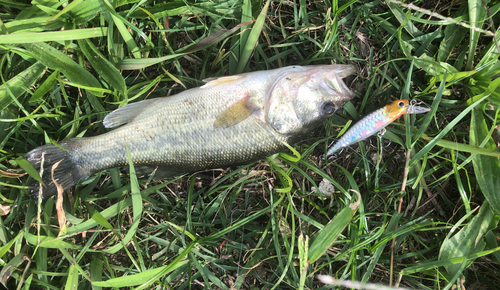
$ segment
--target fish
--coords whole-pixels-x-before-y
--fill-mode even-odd
[[[57,146],[53,144],[43,145],[28,152],[24,157],[39,173],[43,168],[42,185],[34,179],[28,184],[28,193],[34,200],[44,200],[56,194],[56,183],[66,189],[105,169],[129,165],[128,151],[133,164],[150,170],[161,169],[165,177],[180,175],[201,170],[247,164],[277,153],[302,140],[315,128],[355,96],[341,79],[356,73],[355,65],[325,65],[291,66],[272,70],[246,73],[214,79],[199,87],[186,90],[175,95],[130,103],[111,112],[103,120],[103,126],[114,130],[92,137],[73,138],[60,141]]]
[[[416,114],[429,112],[431,109],[429,108],[417,106],[415,102],[410,102],[404,98],[400,100],[396,100],[389,104],[371,113],[359,121],[342,136],[327,152],[327,156],[331,156],[332,154],[340,149],[361,141],[371,136],[380,131],[404,114]]]

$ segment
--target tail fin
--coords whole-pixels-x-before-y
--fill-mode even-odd
[[[38,172],[40,172],[43,155],[43,173],[42,180],[45,185],[40,189],[40,184],[37,180],[32,180],[29,185],[28,191],[32,199],[37,200],[40,194],[42,194],[42,200],[49,198],[57,193],[57,189],[53,181],[53,179],[65,189],[69,188],[78,182],[87,178],[90,174],[84,172],[75,161],[72,155],[73,149],[81,137],[77,139],[70,139],[60,142],[59,145],[67,150],[64,150],[56,146],[51,144],[38,147],[32,150],[25,155],[25,159],[31,163]],[[55,168],[53,178],[51,173],[53,165],[60,161],[62,162]]]

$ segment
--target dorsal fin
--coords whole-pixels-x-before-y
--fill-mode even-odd
[[[154,103],[158,101],[158,99],[149,99],[151,100],[146,100],[134,103],[128,104],[115,110],[106,116],[103,121],[103,125],[107,128],[112,128],[128,123],[134,119],[138,115],[148,107],[154,105]]]
[[[222,84],[223,84],[235,81],[245,77],[244,75],[236,75],[232,76],[227,76],[221,77],[214,79],[208,78],[210,79],[205,79],[202,81],[206,81],[208,82],[204,85],[200,87],[202,88],[206,88],[217,85]]]

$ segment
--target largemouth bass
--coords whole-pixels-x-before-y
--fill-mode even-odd
[[[141,101],[117,109],[106,116],[103,123],[106,128],[119,128],[98,136],[68,139],[58,143],[64,150],[52,144],[38,147],[27,153],[25,158],[40,172],[43,155],[43,186],[33,180],[29,187],[29,194],[36,200],[41,193],[43,200],[57,193],[53,179],[65,189],[103,170],[128,164],[127,148],[134,164],[150,167],[152,172],[157,167],[172,176],[199,170],[243,164],[255,161],[285,149],[287,144],[295,144],[353,97],[353,95],[341,79],[356,72],[353,65],[319,65],[314,66],[293,66],[272,70],[247,73],[215,79],[200,87],[187,90],[173,96]],[[52,180],[51,167],[60,161],[56,168]]]

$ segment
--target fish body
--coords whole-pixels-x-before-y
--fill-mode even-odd
[[[327,156],[329,156],[338,150],[342,148],[363,140],[373,135],[381,130],[404,114],[415,114],[428,112],[431,109],[410,104],[408,100],[402,99],[404,100],[397,100],[371,113],[359,121],[342,136],[332,148],[328,149]]]
[[[39,183],[34,181],[28,186],[31,197],[37,199],[40,193],[44,199],[56,194],[56,189],[50,173],[53,165],[60,161],[54,171],[54,180],[65,189],[104,169],[128,165],[127,149],[133,163],[152,170],[159,168],[170,176],[201,170],[248,163],[281,151],[289,144],[295,144],[353,97],[341,79],[354,73],[356,69],[350,65],[320,65],[315,66],[295,66],[267,71],[260,71],[215,79],[200,87],[184,91],[173,96],[142,101],[119,108],[105,117],[103,123],[106,128],[117,128],[100,136],[68,139],[58,143],[64,150],[51,144],[36,148],[26,154],[25,158],[40,172],[43,154],[43,181],[45,185],[40,189]]]

